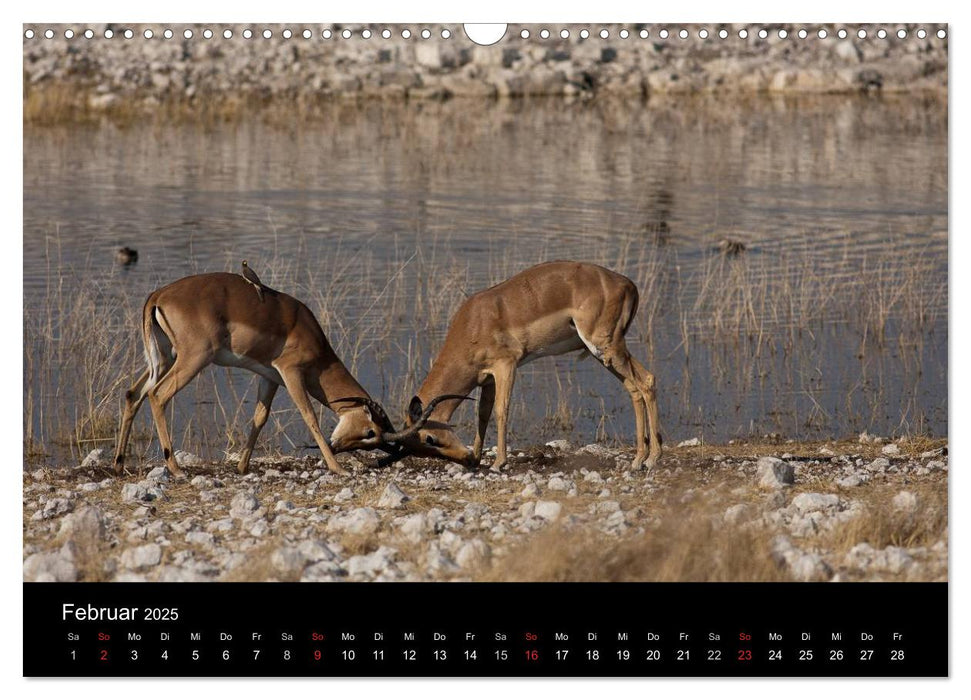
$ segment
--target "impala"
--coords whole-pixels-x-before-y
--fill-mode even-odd
[[[166,404],[203,369],[211,364],[244,368],[261,376],[253,424],[238,464],[238,471],[245,474],[256,440],[268,417],[278,386],[286,387],[319,448],[328,470],[346,475],[333,453],[350,450],[379,448],[393,454],[399,450],[396,441],[411,438],[422,423],[421,416],[407,429],[398,434],[382,407],[369,396],[336,355],[312,312],[296,298],[262,285],[258,288],[238,274],[214,273],[185,277],[150,294],[143,308],[142,328],[147,368],[127,392],[115,460],[115,473],[121,473],[134,416],[147,397],[168,468],[175,477],[184,474],[175,459],[165,411]],[[324,438],[311,403],[311,397],[333,410],[339,419],[329,441]],[[436,397],[426,410],[430,414],[440,402],[449,397]]]
[[[596,358],[623,383],[630,396],[636,421],[636,453],[632,467],[652,469],[662,453],[654,377],[628,351],[624,338],[638,307],[638,290],[630,279],[597,265],[557,260],[532,267],[499,284],[469,297],[453,317],[442,348],[428,375],[409,405],[409,428],[420,427],[401,442],[408,453],[446,458],[473,468],[480,463],[484,438],[494,409],[497,423],[497,456],[492,468],[501,468],[507,461],[506,435],[510,401],[517,367],[539,358],[584,350]],[[429,414],[427,407],[432,396],[467,394],[477,386],[481,387],[476,437],[470,451],[447,424],[460,402],[450,398],[443,400]]]

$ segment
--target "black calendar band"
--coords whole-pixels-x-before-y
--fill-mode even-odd
[[[24,583],[24,676],[306,676],[335,677],[400,676],[619,676],[642,677],[705,676],[948,676],[948,588],[946,583],[743,584],[585,583],[394,583],[62,584]]]

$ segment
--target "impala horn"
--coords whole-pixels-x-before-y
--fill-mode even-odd
[[[382,425],[383,429],[388,432],[394,433],[395,429],[394,426],[386,412],[379,403],[368,397],[356,396],[358,397],[346,397],[329,401],[330,406],[331,405],[341,402],[355,403],[354,404],[367,406]]]
[[[415,415],[416,411],[411,414],[412,424],[400,432],[382,435],[383,439],[387,442],[398,442],[406,440],[416,434],[426,423],[437,405],[446,400],[466,400],[472,398],[464,395],[445,394],[433,398],[419,415]]]

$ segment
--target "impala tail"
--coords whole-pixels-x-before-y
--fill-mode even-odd
[[[164,318],[160,307],[147,302],[143,312],[143,333],[145,358],[149,373],[148,384],[149,388],[156,385],[158,381],[164,373],[168,363],[166,354],[172,355],[172,343],[162,327],[161,323]]]

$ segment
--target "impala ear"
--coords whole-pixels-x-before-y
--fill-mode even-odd
[[[411,400],[408,410],[409,419],[411,423],[415,423],[421,418],[424,408],[421,400],[418,396],[414,396]]]

